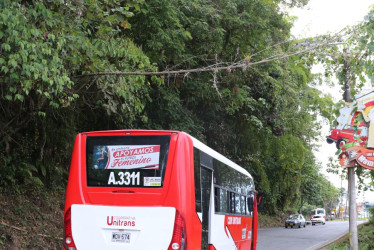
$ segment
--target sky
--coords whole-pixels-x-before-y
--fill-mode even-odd
[[[302,8],[295,8],[291,10],[290,14],[299,17],[291,31],[296,38],[300,38],[325,34],[329,32],[337,32],[349,25],[355,25],[362,21],[364,17],[369,11],[370,7],[374,4],[374,0],[309,0],[308,5]]]
[[[374,5],[374,0],[309,0],[309,2],[304,8],[295,8],[290,10],[289,13],[292,16],[296,16],[297,18],[291,31],[292,35],[297,39],[320,35],[328,33],[338,32],[347,26],[358,24],[364,20],[364,16],[368,14],[370,7]],[[326,172],[326,167],[329,157],[337,158],[336,154],[336,149],[334,144],[327,144],[325,141],[326,136],[329,135],[330,129],[327,120],[321,119],[322,125],[321,137],[319,142],[320,146],[319,151],[314,152],[317,159],[322,162],[323,172],[326,176],[336,187],[340,188],[341,185],[347,189],[347,181],[341,181],[341,178],[337,175],[330,174]],[[342,93],[336,90],[341,88],[336,86],[336,89],[325,87],[322,91],[331,93],[335,101],[342,100]],[[368,191],[358,195],[358,201],[365,201],[374,202],[374,192]]]

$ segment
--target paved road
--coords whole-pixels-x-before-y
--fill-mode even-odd
[[[259,250],[277,250],[281,249],[294,250],[312,250],[317,249],[335,240],[349,231],[349,225],[348,221],[327,221],[325,225],[317,225],[313,226],[309,224],[304,228],[280,228],[273,228],[259,229],[257,248]],[[358,223],[362,223],[360,220]]]

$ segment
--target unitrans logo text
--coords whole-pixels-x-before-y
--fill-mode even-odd
[[[134,217],[124,216],[107,216],[107,225],[110,226],[125,226],[134,227],[135,225],[135,219]]]

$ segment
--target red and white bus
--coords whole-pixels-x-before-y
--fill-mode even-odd
[[[71,164],[66,196],[64,216],[64,249],[137,249],[141,250],[192,249],[226,250],[231,249],[256,249],[257,233],[257,215],[256,194],[253,179],[247,171],[186,133],[173,131],[123,130],[79,133],[76,137]]]

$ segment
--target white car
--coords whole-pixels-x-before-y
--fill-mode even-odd
[[[304,227],[306,227],[306,222],[303,216],[304,215],[298,214],[292,214],[286,219],[285,224],[285,228],[288,228],[289,225],[292,229],[294,226],[299,228]]]
[[[323,215],[314,215],[311,219],[312,224],[314,227],[314,225],[319,223],[323,225],[324,225],[326,221]]]

